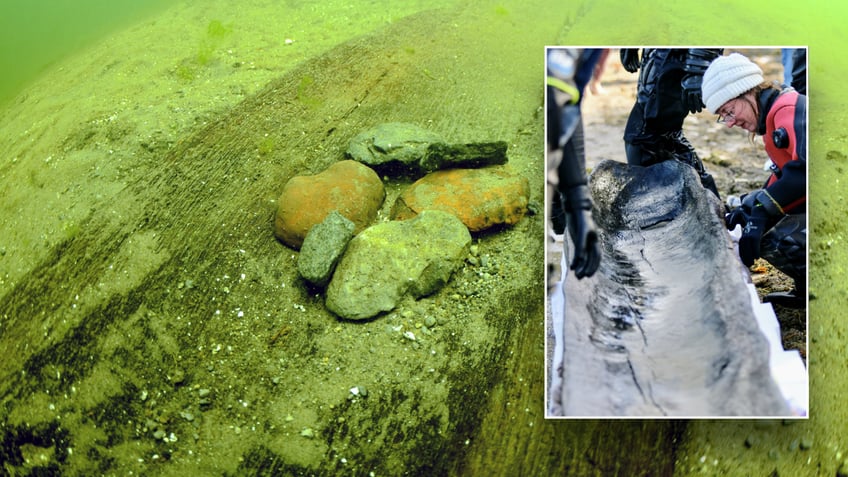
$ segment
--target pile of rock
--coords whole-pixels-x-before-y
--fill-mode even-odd
[[[353,137],[347,155],[353,160],[342,160],[317,175],[293,177],[285,186],[279,200],[274,233],[283,243],[300,250],[298,268],[302,278],[317,286],[326,287],[326,307],[340,317],[354,320],[371,318],[394,308],[404,296],[422,297],[433,293],[445,285],[467,256],[472,232],[515,223],[526,214],[529,197],[529,180],[512,172],[506,165],[506,143],[448,145],[436,135],[409,124],[389,122]],[[373,224],[385,198],[385,189],[374,169],[384,174],[423,175],[402,193],[391,209],[391,221]]]

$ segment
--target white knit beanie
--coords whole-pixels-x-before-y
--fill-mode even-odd
[[[711,113],[716,114],[719,108],[727,102],[745,93],[756,86],[762,84],[764,80],[761,68],[740,53],[733,53],[727,56],[720,56],[711,63],[703,75],[702,84],[702,93],[704,104]]]

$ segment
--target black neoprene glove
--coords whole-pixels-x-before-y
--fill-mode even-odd
[[[591,276],[597,271],[600,261],[601,254],[597,231],[591,216],[591,201],[588,194],[588,189],[586,185],[580,185],[569,188],[564,192],[565,198],[564,208],[567,218],[569,233],[574,244],[574,256],[570,268],[578,279]]]
[[[751,215],[748,216],[746,224],[742,231],[742,235],[739,241],[739,254],[742,261],[745,265],[749,267],[753,264],[755,259],[760,257],[760,246],[768,218],[767,212],[760,206],[755,206]]]
[[[775,211],[770,212],[765,204],[769,204],[771,200],[767,192],[762,189],[743,196],[741,205],[728,214],[725,220],[728,229],[732,230],[737,224],[743,227],[742,234],[739,241],[739,254],[743,263],[747,266],[753,265],[755,259],[760,257],[760,244],[770,217],[774,214],[779,214]]]
[[[706,71],[709,65],[714,59],[722,54],[723,49],[690,48],[686,50],[683,68],[684,74],[681,82],[682,90],[682,102],[689,112],[694,113],[700,112],[703,108],[701,87],[703,75]]]
[[[740,205],[732,210],[730,213],[726,214],[725,219],[727,229],[732,231],[738,224],[743,228],[746,226],[748,218],[752,213],[752,211],[757,202],[757,197],[761,190],[755,190],[750,193],[744,194],[740,197]]]
[[[746,225],[748,213],[741,206],[734,209],[729,213],[725,217],[726,226],[728,230],[732,230],[738,225],[744,228],[745,224]]]
[[[702,84],[702,76],[698,74],[685,75],[681,82],[682,88],[682,101],[684,105],[689,111],[691,113],[697,113],[701,111],[703,107],[702,98],[702,92],[701,88]]]
[[[625,48],[620,50],[620,56],[621,62],[625,70],[630,73],[634,73],[638,70],[640,65],[639,56],[639,49],[629,49]]]

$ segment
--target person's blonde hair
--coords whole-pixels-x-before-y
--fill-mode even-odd
[[[760,120],[759,99],[762,92],[771,89],[780,91],[780,88],[776,86],[773,82],[765,81],[760,84],[740,95],[736,98],[742,99],[750,93],[753,93],[754,100],[752,104],[749,100],[749,103],[752,106],[758,125]],[[748,134],[750,142],[753,143],[756,136],[756,132],[752,132]]]

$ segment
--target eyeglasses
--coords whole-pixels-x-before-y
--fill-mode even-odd
[[[719,113],[719,115],[717,119],[717,123],[721,124],[725,124],[729,122],[730,121],[735,119],[735,112],[736,111],[732,110],[723,114]]]

